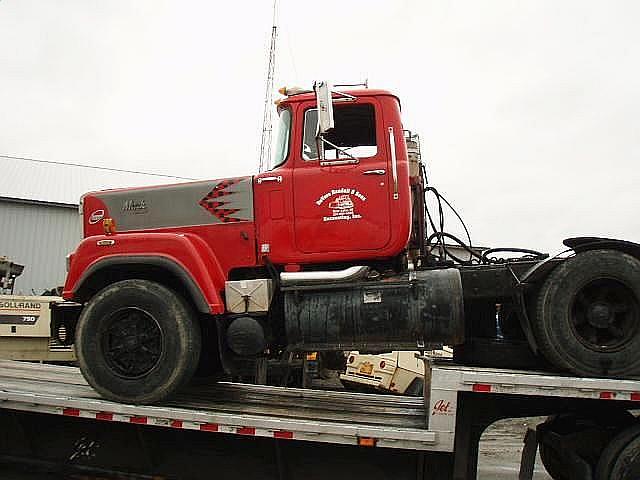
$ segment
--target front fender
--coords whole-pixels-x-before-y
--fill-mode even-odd
[[[225,309],[220,293],[224,288],[225,277],[219,263],[213,252],[199,237],[186,234],[160,233],[149,233],[143,232],[93,236],[83,240],[72,256],[62,297],[68,300],[74,300],[85,283],[89,281],[98,271],[118,265],[152,265],[166,269],[179,278],[190,293],[199,310],[207,313],[218,314],[223,313]]]

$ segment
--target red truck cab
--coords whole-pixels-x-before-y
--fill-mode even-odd
[[[337,294],[324,292],[319,285],[380,278],[380,272],[399,272],[398,265],[407,264],[406,256],[412,228],[412,186],[423,184],[415,178],[412,183],[398,99],[388,91],[367,89],[333,93],[326,87],[289,96],[278,102],[279,124],[271,169],[258,175],[151,187],[90,192],[82,197],[84,239],[71,256],[63,298],[83,305],[76,329],[76,346],[83,375],[101,394],[116,400],[150,402],[163,398],[192,375],[201,353],[219,357],[226,372],[236,371],[257,355],[289,348],[348,349],[364,345],[386,348],[390,343],[385,331],[409,349],[430,336],[415,307],[405,302],[407,279],[388,279],[389,294],[382,300],[381,291],[363,292],[351,285],[338,303],[329,300]],[[438,340],[461,337],[460,301],[442,311],[445,318],[457,320],[438,322]],[[281,288],[281,274],[289,271],[288,288],[310,281],[322,298],[299,302],[287,298],[286,288]],[[340,302],[352,303],[363,295],[371,297],[363,311],[352,309],[353,317],[304,310],[314,302],[341,311]],[[340,326],[304,320],[318,316],[334,316]],[[438,274],[444,283],[452,282],[459,291],[459,273]],[[382,324],[366,333],[364,325],[379,314]],[[331,114],[330,125],[325,125],[327,111]]]
[[[89,277],[105,267],[122,269],[131,257],[153,257],[174,275],[190,278],[189,291],[207,305],[210,313],[224,313],[222,294],[225,282],[236,271],[264,266],[265,262],[302,269],[312,266],[362,260],[371,261],[394,258],[405,250],[411,231],[411,202],[407,154],[400,116],[399,99],[387,91],[363,89],[349,92],[349,98],[335,104],[335,126],[328,138],[338,148],[326,149],[323,161],[319,159],[316,146],[317,112],[315,96],[311,93],[290,96],[279,102],[279,126],[272,169],[255,176],[140,188],[92,192],[82,198],[84,238],[73,257],[63,296],[70,300],[85,300],[101,285],[92,284]],[[105,218],[115,233],[105,234]]]

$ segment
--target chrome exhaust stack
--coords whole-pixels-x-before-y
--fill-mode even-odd
[[[343,270],[333,271],[315,271],[293,272],[284,272],[280,273],[281,286],[296,286],[311,285],[331,283],[344,283],[361,280],[369,273],[369,267],[365,266],[352,266]]]

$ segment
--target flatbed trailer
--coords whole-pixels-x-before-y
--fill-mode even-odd
[[[448,364],[431,364],[424,398],[277,387],[219,382],[190,386],[172,400],[159,405],[132,405],[103,400],[84,380],[76,367],[0,361],[0,463],[9,463],[47,471],[126,474],[134,478],[210,478],[214,468],[221,478],[243,475],[252,478],[300,478],[325,478],[329,475],[354,478],[476,479],[479,437],[487,426],[501,418],[631,410],[640,406],[640,381],[582,378],[526,371],[465,367]],[[533,433],[525,446],[519,479],[531,478],[536,439]]]

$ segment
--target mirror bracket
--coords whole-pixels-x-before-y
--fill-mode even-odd
[[[324,136],[326,132],[334,128],[333,102],[352,102],[357,100],[357,97],[343,92],[332,92],[330,83],[323,81],[315,81],[313,87],[316,97],[318,115],[318,119],[316,137],[316,145],[318,153],[318,157],[322,163],[331,164],[337,164],[334,162],[326,162],[324,145],[327,144],[334,148],[338,151],[345,154],[351,158],[349,162],[340,161],[338,164],[342,164],[359,163],[359,159],[342,149],[328,141]],[[333,94],[339,96],[334,101]]]

